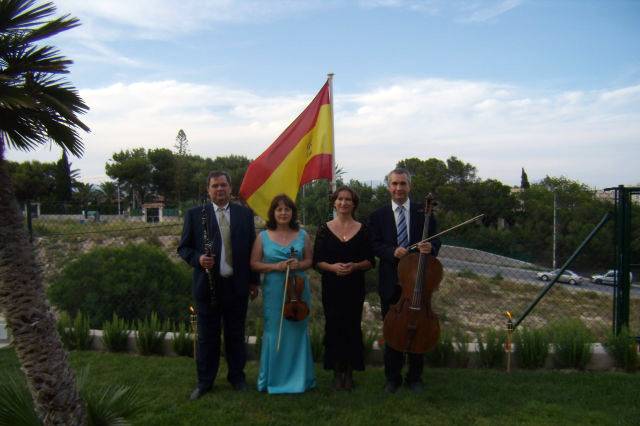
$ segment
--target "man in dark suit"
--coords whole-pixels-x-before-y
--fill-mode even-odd
[[[221,346],[221,322],[224,329],[225,356],[228,366],[227,379],[236,390],[246,390],[244,370],[246,355],[244,328],[249,294],[253,300],[257,294],[258,275],[249,269],[251,248],[256,237],[252,210],[240,205],[230,203],[231,181],[227,172],[216,171],[208,173],[207,190],[211,202],[203,206],[208,237],[212,242],[212,256],[205,255],[202,217],[203,207],[192,208],[186,213],[181,240],[177,250],[180,256],[193,267],[192,291],[198,314],[197,370],[198,382],[189,399],[195,400],[211,390],[218,371]],[[213,301],[207,270],[211,274],[215,283],[215,297]]]
[[[410,184],[410,173],[404,169],[398,168],[391,171],[387,176],[387,188],[391,196],[391,203],[373,212],[369,219],[369,229],[374,253],[379,259],[379,291],[383,320],[389,310],[390,306],[397,302],[401,293],[401,289],[398,285],[397,270],[399,259],[408,253],[407,247],[421,240],[425,218],[422,205],[409,200]],[[395,393],[402,383],[401,373],[404,364],[405,354],[385,345],[384,356],[386,382],[385,390],[390,393]],[[407,354],[409,362],[409,367],[404,383],[415,392],[420,392],[423,388],[421,376],[423,368],[424,358],[422,354]],[[429,242],[422,243],[417,247],[421,253],[429,253],[436,256],[441,242],[436,239]],[[428,226],[428,235],[434,235],[436,231],[436,223],[432,216]]]

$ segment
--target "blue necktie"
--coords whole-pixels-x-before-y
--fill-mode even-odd
[[[399,206],[396,210],[398,214],[397,235],[397,241],[399,246],[407,248],[408,244],[408,239],[406,218],[405,213],[405,209],[403,206]]]

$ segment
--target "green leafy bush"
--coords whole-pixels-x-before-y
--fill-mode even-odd
[[[58,279],[50,286],[48,293],[51,301],[58,309],[67,311],[73,316],[79,311],[86,312],[91,319],[91,324],[95,329],[111,318],[113,313],[128,321],[134,321],[142,318],[152,311],[156,311],[161,319],[177,318],[187,309],[190,299],[190,268],[185,264],[172,262],[167,255],[158,248],[145,244],[117,247],[97,248],[81,256],[64,267]]]
[[[584,369],[591,358],[593,337],[588,328],[578,319],[569,318],[554,322],[549,327],[554,348],[556,366],[560,368],[569,368]]]
[[[167,323],[162,324],[156,312],[152,312],[150,316],[142,320],[137,321],[136,343],[138,351],[141,355],[153,355],[151,354],[164,355],[163,346],[166,334],[166,330],[169,328]]]
[[[614,359],[616,367],[625,369],[630,372],[636,371],[639,363],[639,359],[636,340],[634,336],[630,334],[627,327],[622,327],[622,328],[619,334],[611,333],[608,337],[604,345],[606,350]]]
[[[480,277],[478,274],[468,269],[463,269],[456,274],[458,277],[470,279],[479,279]]]
[[[490,368],[495,367],[500,367],[503,363],[505,351],[504,350],[504,346],[506,339],[506,332],[502,330],[488,329],[482,337],[479,333],[477,336],[478,345],[477,349],[480,363],[481,366]]]
[[[97,389],[87,385],[87,369],[85,368],[78,373],[77,380],[80,395],[85,404],[87,416],[87,422],[88,426],[107,425],[126,425],[144,412],[149,403],[147,399],[143,397],[137,387],[119,386],[111,385]],[[0,425],[42,425],[43,423],[36,413],[31,395],[23,379],[10,376],[0,377]]]
[[[256,359],[260,359],[261,354],[262,342],[264,332],[263,327],[262,316],[257,316],[255,323],[255,339],[256,337],[255,343],[254,352]]]
[[[193,357],[194,347],[194,340],[192,335],[188,332],[187,325],[183,322],[179,322],[174,329],[172,344],[173,351],[178,355],[181,356]]]
[[[112,321],[105,321],[102,326],[103,335],[102,340],[105,347],[108,351],[115,352],[123,352],[127,350],[129,333],[131,328],[131,324],[125,320],[118,317],[116,313],[113,313]]]
[[[517,330],[512,337],[515,344],[515,356],[521,368],[530,368],[532,369],[544,367],[549,351],[549,340],[548,331],[541,329],[535,329],[523,328]]]
[[[365,362],[371,362],[371,359],[373,351],[373,347],[374,343],[378,338],[378,330],[374,327],[369,328],[365,328],[363,334],[364,358]]]
[[[461,330],[456,330],[454,333],[455,339],[454,346],[455,350],[454,353],[455,365],[460,368],[467,368],[469,364],[470,360],[470,354],[469,349],[470,337],[465,333]]]
[[[314,362],[321,362],[323,358],[324,349],[323,340],[324,329],[323,324],[319,324],[318,322],[314,322],[310,324],[310,341],[312,353],[313,358]]]
[[[425,357],[427,361],[431,366],[440,367],[448,366],[453,358],[454,353],[454,349],[452,335],[448,330],[442,328],[438,341],[433,349],[425,354]]]
[[[65,347],[69,350],[87,350],[91,348],[91,343],[93,338],[90,333],[89,320],[87,316],[80,312],[79,311],[72,321],[68,313],[64,311],[60,313],[57,325],[58,332]]]

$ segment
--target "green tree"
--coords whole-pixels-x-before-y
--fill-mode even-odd
[[[178,173],[178,162],[177,157],[170,149],[163,148],[149,150],[147,154],[151,167],[151,180],[153,187],[157,193],[163,196],[167,199],[171,199],[176,197],[178,180],[176,177]]]
[[[522,168],[521,177],[521,181],[520,188],[523,189],[528,189],[530,186],[530,184],[528,180],[528,177],[524,169],[525,168]]]
[[[66,150],[63,150],[60,160],[56,163],[55,178],[55,195],[57,201],[66,202],[71,201],[73,189],[73,187],[77,180],[78,172],[77,170],[71,170],[71,165],[69,162]]]
[[[186,158],[188,154],[188,140],[185,132],[181,128],[176,137],[176,143],[173,147],[176,149],[175,168],[174,183],[175,181],[175,192],[178,205],[180,208],[182,199],[182,194],[187,191],[186,184],[187,181],[185,173],[188,166],[188,162]]]
[[[86,415],[76,385],[75,376],[68,363],[68,356],[63,347],[56,329],[54,317],[45,297],[41,273],[33,255],[35,249],[29,241],[23,226],[23,219],[17,207],[4,156],[6,146],[26,150],[52,142],[78,157],[84,150],[78,131],[90,129],[77,117],[89,110],[73,86],[59,75],[67,73],[71,61],[61,56],[54,47],[34,44],[79,25],[78,20],[67,15],[53,19],[49,18],[56,12],[52,2],[37,6],[33,0],[0,0],[0,240],[0,309],[5,315],[8,327],[12,332],[13,346],[24,371],[38,414],[46,424],[85,424]]]
[[[114,179],[128,187],[128,192],[130,199],[132,210],[143,203],[146,195],[152,188],[152,166],[144,148],[136,148],[136,149],[121,151],[112,155],[112,159],[105,166],[106,173],[110,178]]]
[[[55,163],[46,163],[35,161],[23,162],[19,163],[15,162],[6,162],[6,166],[12,182],[14,193],[18,201],[23,202],[28,200],[35,201],[44,201],[51,197],[55,190],[56,186],[56,167]]]
[[[100,207],[100,211],[102,212],[111,214],[117,211],[118,190],[116,182],[111,181],[107,181],[100,184],[96,190],[97,192],[97,197]]]

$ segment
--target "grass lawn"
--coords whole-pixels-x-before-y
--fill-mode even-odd
[[[258,393],[254,387],[258,369],[257,362],[249,362],[246,371],[251,390],[243,393],[234,392],[225,380],[226,372],[224,361],[214,391],[196,402],[189,402],[187,398],[195,383],[195,368],[192,359],[177,357],[163,358],[93,352],[71,352],[71,361],[75,368],[89,367],[90,386],[113,384],[137,385],[150,402],[148,411],[135,422],[144,425],[232,425],[239,424],[306,425],[327,424],[346,425],[503,424],[578,424],[582,425],[635,424],[640,423],[640,374],[609,372],[596,373],[552,370],[538,371],[516,371],[510,374],[495,370],[425,368],[425,392],[417,396],[404,389],[392,396],[382,392],[384,380],[382,368],[372,367],[355,376],[357,387],[352,393],[335,392],[330,389],[332,375],[316,366],[318,388],[301,395],[269,395]],[[12,349],[0,349],[0,376],[18,373],[19,365]]]

